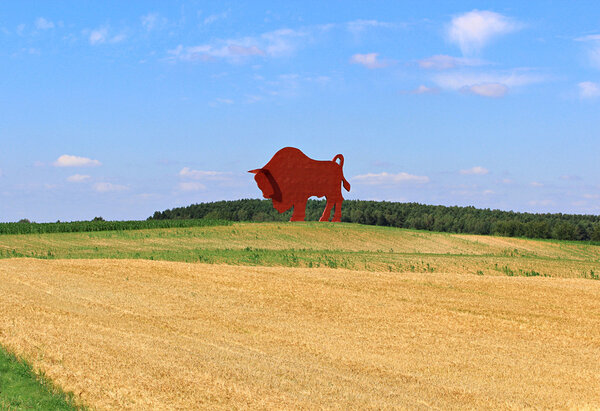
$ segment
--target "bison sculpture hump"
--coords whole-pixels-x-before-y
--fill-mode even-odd
[[[320,161],[311,159],[300,150],[292,147],[287,147],[278,151],[264,167],[248,171],[255,174],[255,180],[264,197],[272,200],[274,208],[281,213],[286,211],[293,207],[293,213],[290,221],[304,221],[307,199],[312,196],[326,197],[327,201],[325,209],[319,221],[329,221],[331,209],[335,207],[333,222],[340,222],[343,198],[341,190],[342,183],[346,190],[350,192],[350,185],[344,177],[343,172],[344,157],[339,153],[330,161]]]

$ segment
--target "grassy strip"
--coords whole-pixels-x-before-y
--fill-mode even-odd
[[[42,375],[36,375],[29,364],[17,358],[0,347],[0,409],[13,410],[80,410],[86,408],[76,404],[72,393],[66,394],[63,392]]]
[[[243,249],[224,248],[220,249],[190,248],[144,250],[137,251],[112,248],[108,249],[88,250],[61,250],[57,253],[49,252],[22,254],[17,253],[5,254],[0,253],[0,258],[22,257],[45,259],[140,259],[215,264],[320,268],[338,268],[379,272],[453,272],[483,275],[490,274],[512,276],[524,276],[561,277],[599,279],[596,263],[565,259],[557,260],[545,257],[525,256],[441,254],[399,253],[392,252],[298,249],[266,249],[247,247]],[[539,266],[547,267],[542,270]]]
[[[45,223],[31,223],[27,222],[9,223],[0,223],[0,234],[30,234],[53,233],[82,232],[109,231],[135,230],[144,229],[167,228],[198,227],[226,225],[231,225],[232,221],[204,219],[187,219],[185,220],[160,220],[106,221],[81,221],[67,222]]]
[[[49,234],[6,235],[0,237],[0,258],[77,259],[140,259],[237,265],[299,267],[316,268],[321,267],[382,272],[448,272],[490,275],[559,277],[599,279],[600,254],[597,247],[580,244],[560,244],[558,248],[553,244],[541,241],[500,239],[498,244],[484,244],[485,237],[475,238],[385,227],[376,227],[351,224],[330,224],[308,223],[301,224],[273,223],[251,224],[237,223],[230,226],[200,227]]]

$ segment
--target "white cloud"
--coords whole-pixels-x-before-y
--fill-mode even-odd
[[[424,85],[419,85],[418,87],[412,90],[408,91],[408,93],[413,94],[435,94],[439,93],[440,89],[433,87],[428,87]]]
[[[108,29],[106,28],[100,28],[91,31],[89,37],[89,41],[91,45],[101,44],[105,42],[107,38],[108,34]]]
[[[369,28],[391,28],[395,26],[394,24],[375,20],[359,20],[352,21],[345,24],[347,28],[350,32],[357,34]]]
[[[580,37],[575,39],[577,41],[584,41],[582,42],[589,41],[600,41],[600,34],[596,34],[592,35],[588,35]]]
[[[111,38],[110,37],[110,42],[113,43],[118,43],[126,39],[126,35],[123,33],[121,33],[116,35]]]
[[[35,24],[36,28],[40,30],[45,30],[54,28],[55,26],[53,22],[45,19],[46,18],[40,17],[36,19]]]
[[[125,34],[121,33],[113,36],[109,35],[109,31],[108,27],[101,27],[90,31],[89,38],[89,44],[94,45],[102,44],[107,42],[112,43],[118,43],[122,41],[126,38]]]
[[[210,15],[203,19],[204,26],[205,25],[209,25],[213,23],[218,20],[226,18],[228,14],[227,12],[221,12],[223,13],[214,14]]]
[[[419,183],[420,184],[427,183],[431,180],[426,176],[419,176],[410,174],[403,172],[395,174],[391,174],[386,172],[382,172],[377,174],[371,173],[360,175],[355,176],[353,179],[359,183],[370,185],[386,185],[402,183],[407,182]]]
[[[596,199],[600,198],[600,195],[598,194],[591,194],[587,193],[582,195],[584,196],[582,197],[589,199]]]
[[[435,55],[418,61],[419,67],[426,69],[445,70],[463,66],[478,66],[486,64],[483,60],[471,58],[465,58],[455,57],[447,55]]]
[[[180,182],[177,186],[179,190],[184,191],[198,191],[205,190],[206,186],[204,184],[197,182]]]
[[[600,68],[600,34],[593,35],[589,35],[577,38],[576,41],[586,42],[589,44],[587,50],[589,60],[592,65],[597,68]]]
[[[88,175],[74,174],[76,175],[69,176],[67,179],[68,182],[72,182],[77,183],[88,181],[91,177]]]
[[[214,43],[195,46],[187,46],[179,45],[174,49],[167,51],[170,60],[189,61],[208,61],[218,59],[226,59],[234,61],[239,61],[245,58],[254,56],[279,57],[291,54],[297,48],[299,39],[308,35],[308,33],[300,30],[281,29],[276,31],[267,32],[255,37],[247,37],[236,39],[231,39],[216,41]]]
[[[543,187],[544,185],[545,184],[535,181],[534,181],[529,184],[533,187]]]
[[[595,98],[600,97],[600,84],[588,81],[578,83],[579,93],[580,97],[584,99]]]
[[[148,31],[150,31],[161,28],[163,26],[167,23],[167,19],[161,16],[157,13],[149,13],[140,17],[141,23],[144,28]]]
[[[456,72],[440,73],[433,76],[432,79],[437,85],[444,89],[474,93],[480,95],[488,97],[500,97],[504,95],[512,88],[524,86],[545,81],[547,77],[524,69],[515,69],[507,72]]]
[[[185,167],[179,172],[179,176],[183,178],[188,178],[198,180],[221,180],[228,177],[229,173],[223,172],[213,171],[195,170]]]
[[[555,204],[555,200],[545,199],[543,200],[532,200],[528,202],[529,205],[534,206],[547,206]]]
[[[381,68],[386,67],[388,64],[385,62],[377,60],[378,53],[370,53],[366,54],[354,54],[349,61],[353,64],[360,64],[370,69]]]
[[[57,159],[53,164],[54,166],[61,167],[72,167],[93,166],[99,166],[102,164],[99,161],[84,157],[75,156],[64,154]]]
[[[488,189],[483,191],[483,195],[491,195],[496,193],[492,190]]]
[[[504,15],[489,11],[484,11],[475,10],[459,15],[453,18],[447,30],[447,35],[449,41],[458,45],[464,54],[468,54],[479,51],[493,39],[498,36],[518,30],[521,25]]]
[[[94,189],[98,192],[108,192],[121,191],[128,190],[128,187],[123,185],[114,184],[107,182],[102,182],[94,184]]]
[[[24,24],[19,24],[16,28],[16,32],[19,36],[23,35],[26,25]]]
[[[235,101],[231,99],[223,98],[218,98],[208,104],[212,107],[217,107],[221,105],[231,105],[235,103]]]
[[[489,170],[483,167],[479,166],[476,166],[469,169],[466,169],[460,170],[460,174],[465,175],[485,175],[489,173]]]
[[[468,87],[466,91],[472,92],[471,93],[486,97],[490,97],[494,98],[503,97],[507,93],[508,89],[506,85],[498,83],[488,83],[484,84],[478,84]]]

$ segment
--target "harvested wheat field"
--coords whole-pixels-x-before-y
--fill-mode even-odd
[[[87,404],[98,409],[231,408],[570,408],[600,408],[600,282],[582,279],[534,278],[441,273],[388,273],[322,268],[251,267],[140,260],[57,260],[9,259],[0,261],[0,344],[31,362],[65,390],[72,391]]]

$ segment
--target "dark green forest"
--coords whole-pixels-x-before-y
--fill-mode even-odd
[[[105,221],[102,217],[97,217],[90,221],[57,222],[55,223],[35,223],[25,219],[18,222],[0,223],[0,235],[5,234],[31,234],[54,233],[85,232],[108,231],[117,231],[160,228],[205,227],[203,226],[226,225],[232,224],[230,221],[221,220],[199,219],[171,220],[164,220],[160,221],[154,220],[138,221],[140,220],[126,221]]]
[[[600,216],[592,215],[554,214],[538,214],[454,206],[437,206],[414,203],[405,203],[378,201],[345,200],[343,204],[342,221],[370,225],[386,226],[453,233],[462,233],[548,239],[587,241],[600,241]],[[273,207],[270,200],[245,199],[233,201],[222,201],[198,204],[155,212],[149,220],[194,219],[208,218],[235,221],[288,221],[291,215],[291,210],[280,215]],[[310,221],[319,219],[325,207],[325,200],[308,200],[305,220]]]

